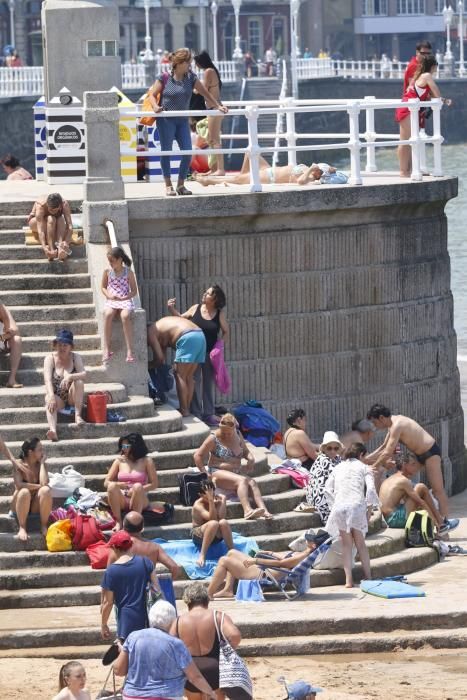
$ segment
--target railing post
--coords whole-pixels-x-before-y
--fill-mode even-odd
[[[434,159],[433,176],[438,177],[443,176],[442,159],[442,151],[441,147],[444,139],[441,133],[441,110],[442,104],[440,98],[437,98],[430,101],[430,104],[433,110],[433,157]]]
[[[420,168],[420,145],[419,122],[419,113],[420,99],[408,99],[408,107],[410,111],[410,122],[411,130],[410,143],[412,158],[412,169],[411,180],[417,182],[422,180],[422,176]]]
[[[296,145],[295,120],[295,111],[288,111],[286,114],[286,137],[288,149],[288,165],[294,166],[297,164],[295,147]],[[293,98],[289,98],[285,101],[285,105],[290,108],[295,106],[295,102]]]
[[[425,129],[420,128],[419,130],[420,144],[419,142],[420,154],[420,168],[421,174],[428,174],[428,170],[426,160],[426,139],[428,138]]]
[[[258,120],[259,112],[258,107],[253,105],[246,108],[245,113],[247,119],[249,144],[248,149],[250,165],[250,192],[261,192],[262,188],[259,171],[259,160],[260,150],[258,140]]]
[[[350,180],[350,184],[357,185],[361,185],[362,183],[360,164],[360,149],[359,126],[360,103],[357,101],[351,101],[346,109],[349,116],[349,138],[348,145],[350,153],[351,169]]]
[[[376,149],[374,144],[376,140],[374,108],[365,105],[366,123],[365,139],[369,145],[366,147],[367,154],[365,172],[376,172],[377,170],[375,155]],[[375,100],[375,96],[365,96],[365,102]]]

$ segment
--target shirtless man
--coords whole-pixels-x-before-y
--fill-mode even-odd
[[[226,519],[226,500],[225,496],[215,495],[215,485],[211,480],[207,480],[202,485],[199,498],[195,502],[192,509],[192,530],[191,534],[194,544],[200,548],[200,555],[196,563],[199,567],[203,567],[205,563],[207,551],[212,543],[217,543],[223,540],[229,550],[233,548],[233,543],[231,527]]]
[[[147,336],[147,341],[153,352],[156,365],[164,364],[166,360],[166,352],[168,347],[175,349],[174,370],[177,392],[180,405],[180,413],[184,416],[189,415],[189,408],[193,397],[195,385],[194,376],[199,363],[204,363],[206,355],[206,343],[203,331],[191,321],[181,316],[168,316],[161,319],[148,327]]]
[[[16,375],[21,360],[22,350],[22,343],[19,331],[15,321],[11,313],[6,306],[0,303],[0,347],[6,348],[9,354],[10,366],[10,372],[7,381],[6,388],[21,388],[24,386],[17,382]]]
[[[13,476],[15,488],[11,508],[16,514],[19,526],[19,531],[15,537],[24,542],[28,540],[28,534],[26,528],[28,513],[40,513],[41,533],[46,537],[48,520],[52,507],[52,498],[47,469],[45,463],[43,449],[39,438],[34,438],[29,441],[25,441],[22,445],[20,459],[15,458],[3,440],[0,437],[0,451],[13,464]]]
[[[56,259],[62,261],[71,253],[69,244],[72,236],[73,229],[70,206],[67,201],[63,200],[59,193],[54,193],[38,199],[34,204],[28,219],[28,223],[33,233],[38,235],[39,241],[45,254],[49,261]]]
[[[156,543],[146,540],[141,536],[144,529],[144,519],[142,515],[135,511],[130,511],[125,516],[123,520],[123,530],[129,534],[133,543],[130,553],[149,558],[155,566],[159,563],[166,567],[170,572],[173,578],[177,578],[180,573],[180,568],[176,562]],[[107,566],[115,562],[118,558],[116,553],[111,547],[108,558]]]
[[[414,486],[410,480],[419,472],[420,466],[415,455],[409,453],[402,458],[402,463],[395,473],[383,481],[379,493],[381,509],[389,528],[404,528],[409,514],[416,510],[426,510],[437,526],[439,533],[443,534],[456,528],[459,523],[459,519],[452,519],[446,522],[438,510],[431,496],[428,488],[425,484],[419,483]]]
[[[408,450],[414,453],[420,467],[425,466],[428,480],[433,492],[434,497],[438,500],[441,514],[447,521],[448,511],[448,499],[444,489],[443,478],[441,466],[441,451],[434,438],[415,421],[408,417],[400,415],[392,415],[390,409],[380,404],[374,404],[368,412],[367,417],[377,429],[387,429],[387,433],[383,443],[373,454],[376,458],[373,463],[373,468],[375,472],[392,456],[398,442],[404,444]]]
[[[318,453],[319,447],[312,442],[305,431],[306,415],[304,409],[295,409],[288,414],[287,422],[290,427],[284,434],[284,447],[287,458],[291,458],[300,459],[304,467],[308,469],[311,467]]]

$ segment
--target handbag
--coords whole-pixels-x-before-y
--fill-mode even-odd
[[[153,86],[146,92],[143,98],[142,111],[147,112],[153,111],[153,107],[150,100],[150,96]],[[162,90],[157,94],[155,98],[157,105],[160,105],[162,97],[163,91],[167,82],[169,77],[168,73],[162,73]],[[153,126],[156,121],[156,117],[144,116],[140,118],[139,123],[144,126]]]
[[[94,392],[89,394],[88,394],[86,402],[86,418],[88,423],[101,424],[105,424],[107,421],[107,406],[112,400],[108,392]]]
[[[85,482],[85,477],[75,470],[72,465],[68,465],[63,468],[61,472],[53,473],[48,473],[49,481],[49,485],[53,498],[66,498],[72,495],[76,489],[84,486]]]
[[[117,690],[116,685],[116,680],[115,673],[112,666],[109,672],[104,683],[103,687],[96,697],[96,700],[123,700],[123,685],[121,689]],[[107,687],[109,680],[112,675],[112,689],[108,691]]]
[[[89,545],[86,549],[86,554],[88,557],[90,562],[91,568],[97,570],[106,569],[107,567],[108,556],[110,551],[110,548],[107,542],[102,541],[98,541],[93,544]]]
[[[220,647],[219,656],[219,689],[242,688],[252,699],[253,693],[252,681],[247,667],[244,661],[233,648],[230,643],[224,636],[222,631],[224,618],[224,613],[221,614],[221,622],[219,630],[217,619],[217,612],[213,611],[215,625]]]

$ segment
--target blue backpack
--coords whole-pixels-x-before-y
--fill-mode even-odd
[[[233,413],[238,421],[242,435],[255,446],[264,447],[269,447],[273,440],[275,433],[280,430],[280,423],[268,412],[264,408],[243,404],[233,409]]]

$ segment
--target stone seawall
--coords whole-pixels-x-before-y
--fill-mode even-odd
[[[232,377],[232,394],[217,399],[226,405],[254,397],[272,411],[283,423],[290,408],[302,406],[307,412],[310,433],[317,442],[327,428],[343,432],[377,400],[416,418],[432,432],[453,464],[453,490],[458,491],[464,484],[463,414],[461,407],[453,319],[445,203],[457,194],[457,179],[447,177],[436,181],[346,188],[342,190],[313,189],[255,194],[206,196],[181,200],[129,200],[131,247],[140,286],[142,302],[150,320],[166,314],[166,300],[174,295],[182,311],[198,300],[204,288],[217,282],[226,290],[231,334],[227,354]]]

